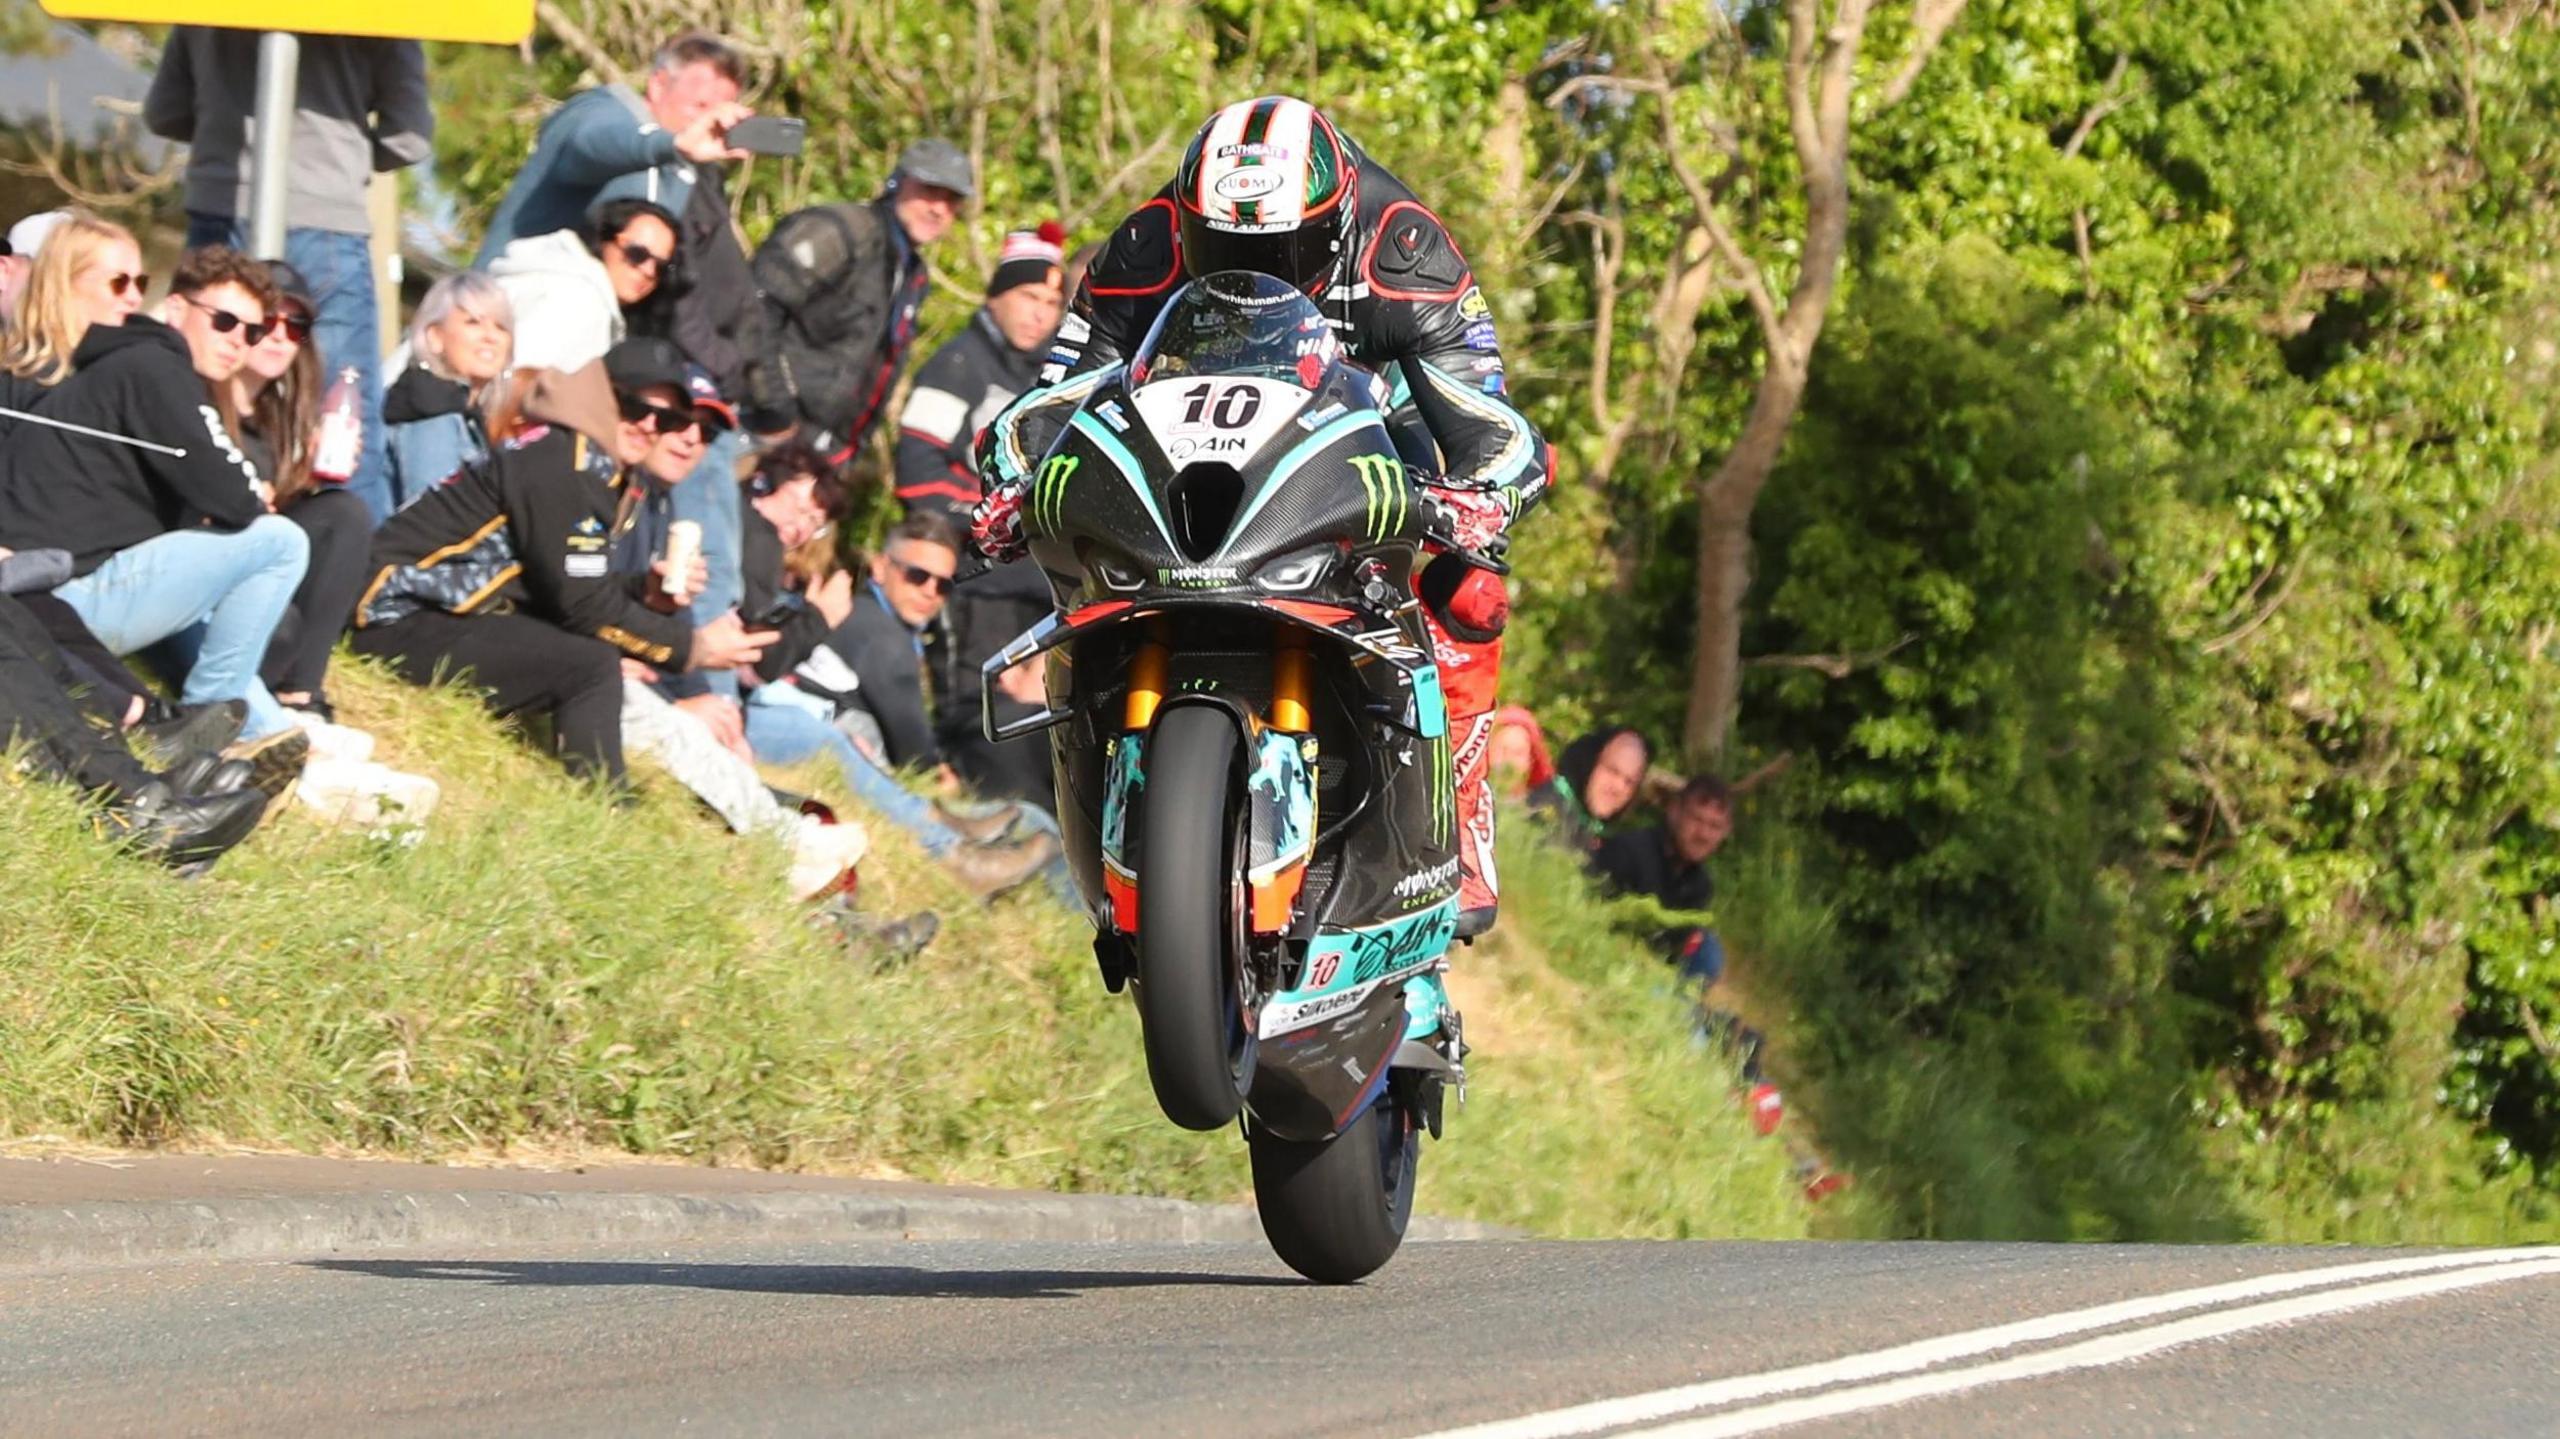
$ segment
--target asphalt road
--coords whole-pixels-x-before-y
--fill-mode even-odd
[[[1258,1248],[873,1243],[463,1254],[112,1268],[0,1275],[0,1430],[13,1434],[657,1434],[1418,1435],[1495,1422],[1494,1434],[1781,1432],[1792,1435],[2551,1434],[2560,1420],[2560,1253],[2512,1251],[2504,1261],[2374,1251],[1962,1245],[1414,1244],[1372,1284],[1334,1291],[1299,1284]]]

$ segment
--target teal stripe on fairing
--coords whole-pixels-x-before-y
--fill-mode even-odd
[[[1109,458],[1144,505],[1169,548],[1178,551],[1168,525],[1146,480],[1143,466],[1118,438],[1104,425],[1087,412],[1079,410],[1069,422]]]
[[[1368,411],[1357,411],[1338,418],[1293,448],[1270,473],[1270,477],[1230,527],[1227,540],[1212,559],[1224,558],[1236,537],[1243,533],[1250,522],[1285,485],[1298,467],[1308,459],[1356,430],[1378,425],[1378,415]]]

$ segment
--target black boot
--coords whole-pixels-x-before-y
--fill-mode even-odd
[[[138,852],[152,856],[173,867],[183,868],[208,863],[246,838],[255,829],[266,808],[267,797],[254,790],[191,797],[177,795],[165,784],[155,781],[108,804],[101,813],[101,828]]]
[[[251,787],[255,769],[249,761],[225,758],[220,753],[205,753],[194,756],[159,776],[179,797],[198,797],[236,792]]]
[[[217,753],[238,738],[249,713],[245,700],[227,700],[180,707],[172,719],[144,721],[132,730],[144,765],[155,770],[172,769],[199,754]]]

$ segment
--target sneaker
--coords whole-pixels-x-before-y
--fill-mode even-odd
[[[370,761],[375,749],[375,739],[369,732],[332,722],[309,710],[287,710],[289,719],[310,738],[312,756],[358,763]]]
[[[1017,843],[986,846],[963,846],[942,857],[942,864],[961,886],[982,900],[991,900],[1034,877],[1061,853],[1056,838],[1043,832]]]
[[[440,787],[430,778],[401,772],[371,761],[351,761],[315,753],[304,765],[296,792],[299,801],[324,824],[359,828],[381,839],[415,835],[440,801]]]
[[[789,838],[793,857],[789,877],[790,890],[795,900],[806,901],[820,898],[840,889],[868,849],[867,832],[857,824],[829,824],[813,816],[800,816]]]
[[[883,917],[856,910],[849,896],[838,895],[811,910],[812,921],[830,927],[849,950],[869,955],[877,969],[888,969],[916,958],[938,935],[940,920],[933,911],[920,911],[899,917]]]
[[[237,740],[248,716],[247,702],[235,699],[179,708],[170,719],[142,722],[130,731],[136,749],[146,767],[159,771],[174,768],[199,754],[219,752]]]
[[[216,751],[197,754],[158,777],[177,795],[191,797],[235,792],[249,787],[253,767],[247,761],[225,758]]]
[[[937,799],[932,806],[935,819],[970,843],[984,845],[999,842],[1011,832],[1021,815],[1020,804],[1009,802],[988,806],[956,807]]]
[[[246,760],[251,766],[249,785],[272,801],[278,799],[298,780],[311,753],[311,740],[302,729],[290,726],[254,740],[244,739],[235,741],[222,750],[224,758]]]

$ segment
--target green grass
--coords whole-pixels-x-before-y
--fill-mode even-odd
[[[984,908],[965,901],[903,837],[876,824],[862,882],[867,908],[937,908],[946,928],[920,962],[885,974],[800,920],[782,895],[780,852],[730,836],[662,782],[619,810],[536,757],[457,693],[411,690],[343,657],[332,685],[348,721],[376,732],[385,761],[437,777],[445,799],[420,844],[374,842],[283,814],[204,878],[185,882],[98,843],[76,801],[61,787],[0,777],[0,1138],[45,1135],[123,1145],[214,1144],[439,1157],[598,1148],[638,1155],[1041,1188],[1241,1199],[1249,1190],[1239,1142],[1177,1131],[1155,1114],[1130,1006],[1100,989],[1080,922],[1035,892]],[[1575,1235],[1791,1234],[1807,1227],[1777,1146],[1748,1135],[1726,1077],[1690,1047],[1650,959],[1593,929],[1588,897],[1567,861],[1525,848],[1515,839],[1513,897],[1502,941],[1458,956],[1485,1008],[1470,1100],[1425,1163],[1424,1208]]]

